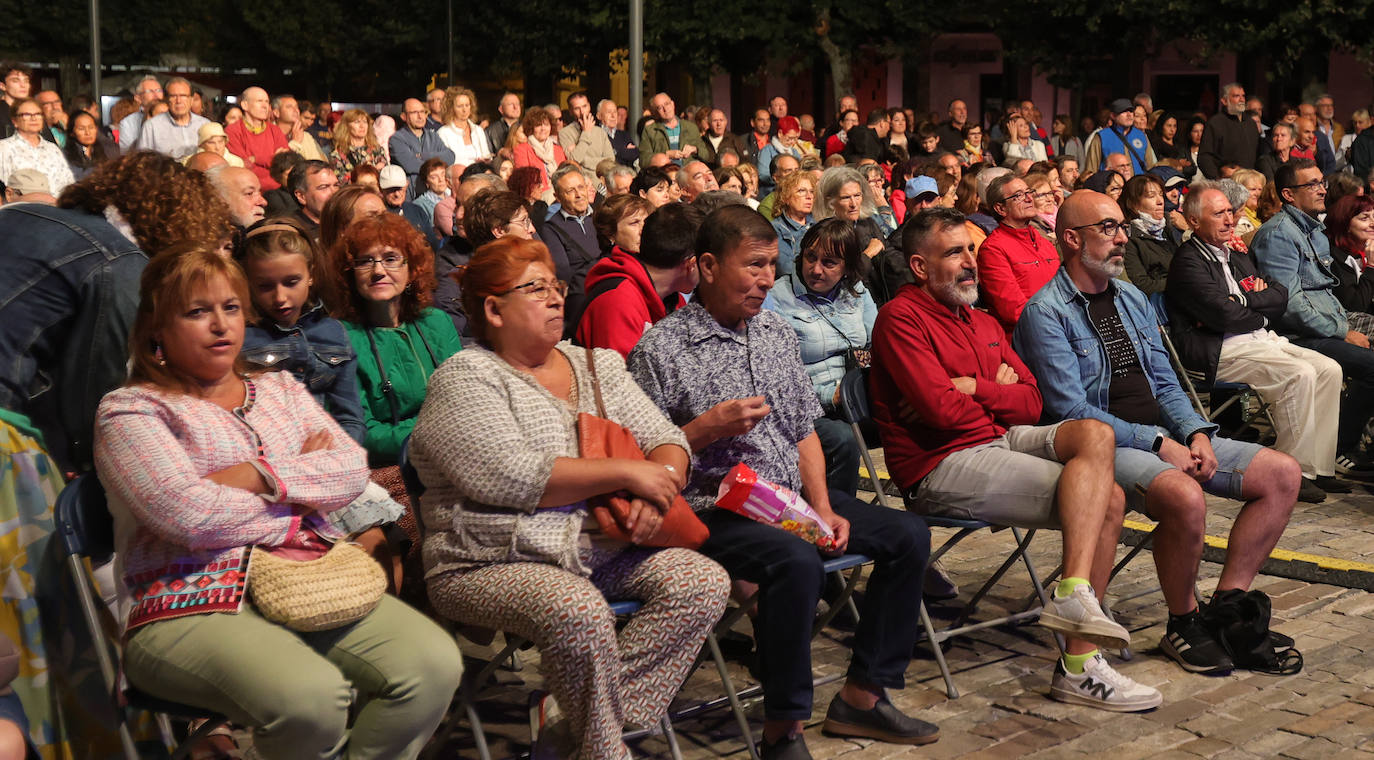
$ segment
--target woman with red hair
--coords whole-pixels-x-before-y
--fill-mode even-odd
[[[450,317],[432,306],[436,284],[432,251],[421,234],[397,214],[364,215],[348,226],[331,251],[339,302],[336,317],[342,321],[358,358],[358,383],[366,426],[365,446],[372,469],[395,466],[403,442],[410,433],[424,396],[427,379],[447,358],[461,349],[461,341]]]
[[[1374,274],[1370,273],[1371,259],[1374,259],[1374,198],[1366,195],[1350,195],[1342,198],[1329,208],[1325,221],[1326,233],[1330,240],[1332,259],[1332,270],[1338,281],[1333,292],[1348,313],[1349,328],[1367,335],[1374,335]]]
[[[454,357],[434,374],[410,442],[409,457],[426,489],[420,507],[427,533],[423,553],[429,599],[438,614],[465,624],[508,631],[531,640],[540,648],[546,684],[562,713],[543,726],[533,756],[591,760],[628,760],[630,754],[622,739],[624,725],[652,726],[659,722],[690,670],[708,630],[723,612],[730,581],[718,564],[686,548],[652,550],[635,545],[653,534],[686,480],[690,458],[687,438],[634,383],[618,353],[603,349],[590,351],[562,341],[566,282],[557,279],[548,249],[538,241],[507,235],[479,247],[461,274],[462,299],[478,344]],[[607,416],[632,432],[648,458],[580,458],[576,415],[596,413],[601,400]],[[614,541],[588,518],[587,499],[618,490],[632,496],[632,543]],[[618,633],[607,599],[635,599],[644,605]]]

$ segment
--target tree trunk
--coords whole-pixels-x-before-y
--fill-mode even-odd
[[[830,36],[830,12],[828,7],[820,12],[815,29],[819,40],[819,45],[829,61],[835,97],[834,109],[838,109],[839,99],[846,95],[852,95],[852,62],[850,53],[835,43]]]

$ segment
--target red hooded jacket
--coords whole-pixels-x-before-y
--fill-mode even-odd
[[[611,290],[598,294],[587,303],[576,330],[576,342],[583,347],[613,349],[626,358],[647,329],[668,314],[668,306],[658,295],[644,265],[633,255],[615,246],[609,255],[597,261],[590,270],[586,279],[585,292],[590,295],[597,291],[599,283],[618,278],[619,282]],[[675,294],[668,299],[674,310],[682,304],[682,296]]]

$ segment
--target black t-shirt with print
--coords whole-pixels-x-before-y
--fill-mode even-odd
[[[1096,330],[1103,341],[1110,366],[1108,412],[1129,423],[1152,425],[1159,424],[1160,410],[1126,329],[1114,304],[1112,288],[1096,294],[1084,294],[1089,303],[1089,315]]]

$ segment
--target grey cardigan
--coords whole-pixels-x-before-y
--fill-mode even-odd
[[[577,391],[575,412],[530,375],[515,369],[491,351],[477,345],[453,355],[433,374],[410,441],[408,456],[425,488],[418,510],[425,527],[423,558],[426,578],[503,562],[545,562],[585,576],[591,574],[578,557],[587,510],[584,502],[557,509],[536,509],[546,487],[556,458],[580,456],[575,420],[578,412],[595,413],[595,398],[584,349],[565,341],[556,346],[571,363]],[[669,443],[690,452],[684,432],[671,423],[631,378],[619,353],[599,348],[594,354],[607,416],[632,431],[644,452]]]

